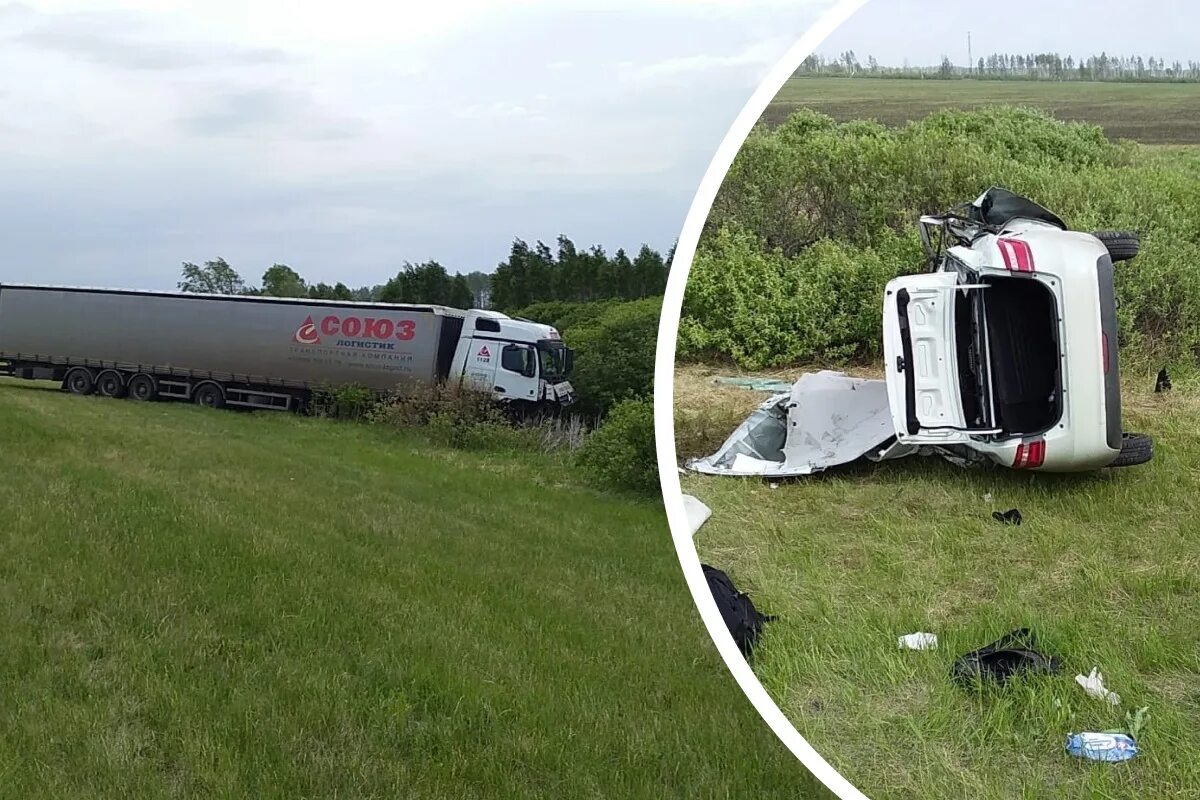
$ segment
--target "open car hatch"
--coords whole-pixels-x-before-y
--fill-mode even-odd
[[[966,441],[968,437],[959,381],[955,336],[955,292],[959,290],[957,272],[940,272],[897,278],[886,286],[883,319],[885,364],[889,403],[898,441],[904,444],[946,444]]]

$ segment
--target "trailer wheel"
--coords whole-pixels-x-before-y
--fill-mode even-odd
[[[139,373],[130,378],[127,388],[128,396],[132,399],[138,401],[146,402],[155,400],[158,396],[158,387],[156,379],[151,375],[144,373]]]
[[[126,390],[126,386],[123,376],[118,372],[114,370],[105,370],[98,375],[95,382],[96,392],[102,396],[112,398],[117,398],[123,396]]]
[[[1153,441],[1150,436],[1136,433],[1124,433],[1122,437],[1121,449],[1119,454],[1110,466],[1119,467],[1139,465],[1149,462],[1153,457]]]
[[[90,369],[80,367],[69,370],[63,380],[63,389],[71,393],[79,395],[86,395],[91,394],[95,386],[95,382]]]
[[[206,381],[197,386],[193,392],[193,399],[196,404],[202,407],[211,408],[221,408],[225,407],[226,397],[224,389],[220,384],[210,381]]]
[[[1108,230],[1106,231],[1097,231],[1092,234],[1104,244],[1109,253],[1111,259],[1114,263],[1129,260],[1137,256],[1140,251],[1140,241],[1137,233],[1130,231]]]

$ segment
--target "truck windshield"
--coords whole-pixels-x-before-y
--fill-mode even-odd
[[[553,381],[565,378],[568,372],[568,349],[560,343],[554,344],[539,344],[538,349],[541,373],[544,379]]]

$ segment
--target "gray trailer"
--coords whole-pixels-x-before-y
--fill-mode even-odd
[[[87,288],[0,285],[0,373],[20,378],[62,381],[65,391],[145,400],[164,399],[190,400],[203,405],[288,410],[303,406],[313,388],[324,385],[358,384],[380,392],[399,391],[447,380],[453,368],[461,377],[476,329],[487,331],[492,346],[529,347],[534,356],[520,361],[537,369],[536,348],[498,334],[507,327],[535,325],[486,311],[462,311],[444,307]]]

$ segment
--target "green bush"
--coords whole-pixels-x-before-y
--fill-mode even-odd
[[[373,411],[379,401],[378,392],[363,386],[354,384],[335,386],[326,384],[313,389],[309,408],[311,413],[316,416],[336,419],[355,420],[366,419]]]
[[[1200,159],[1186,153],[1162,153],[1128,142],[1110,143],[1096,125],[1059,122],[1041,111],[1003,107],[968,111],[948,110],[893,130],[871,122],[838,123],[812,111],[797,112],[777,129],[756,128],[738,155],[714,203],[689,277],[680,329],[679,353],[682,358],[727,358],[749,369],[802,363],[840,364],[877,357],[881,332],[881,288],[886,281],[922,265],[915,227],[919,214],[945,211],[996,184],[1026,195],[1060,214],[1076,231],[1126,227],[1143,233],[1142,256],[1119,266],[1117,281],[1121,343],[1133,358],[1200,358],[1200,297],[1195,263],[1200,247]]]
[[[575,415],[517,422],[487,394],[451,384],[441,384],[414,390],[396,391],[385,396],[361,386],[320,387],[313,392],[311,411],[316,416],[418,430],[437,444],[465,450],[567,452],[577,450],[587,438],[587,428],[582,419]]]
[[[569,329],[562,335],[566,344],[575,350],[575,369],[570,379],[579,394],[578,412],[602,417],[620,400],[652,394],[654,363],[661,298],[648,298],[643,300],[612,304],[596,319],[588,325]]]
[[[477,391],[457,383],[446,383],[423,387],[417,390],[407,390],[390,393],[377,404],[370,416],[371,422],[399,427],[420,427],[438,424],[460,427],[506,421],[503,413],[489,393]]]
[[[656,494],[659,490],[659,483],[653,421],[653,402],[647,398],[622,400],[612,408],[603,424],[589,436],[578,452],[577,461],[580,468],[596,482],[612,487],[647,494]]]
[[[677,348],[681,358],[728,358],[747,369],[761,369],[805,360],[837,362],[878,356],[882,290],[887,281],[896,274],[896,259],[912,268],[921,266],[919,242],[901,240],[889,233],[880,250],[856,247],[828,239],[821,239],[794,257],[786,257],[780,249],[767,250],[753,234],[722,228],[695,258],[689,278]]]
[[[593,324],[614,307],[622,305],[627,301],[609,299],[589,302],[547,301],[533,304],[512,312],[510,316],[528,319],[540,323],[550,325],[562,333],[571,329]]]

